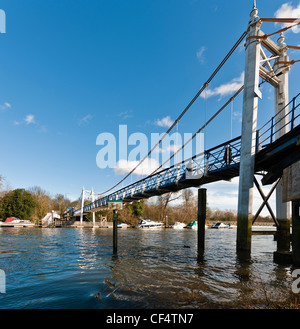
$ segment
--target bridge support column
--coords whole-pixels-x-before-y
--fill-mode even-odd
[[[206,212],[207,194],[207,190],[203,188],[202,188],[198,190],[198,224],[198,255],[202,255],[205,249],[205,230]]]
[[[93,228],[95,225],[95,212],[92,212]],[[91,196],[92,202],[96,201],[94,199],[94,195],[93,186],[91,192]]]
[[[85,195],[84,197],[85,191],[84,192],[84,187],[83,185],[81,200],[81,205],[80,220],[80,225],[83,225],[83,211],[84,203],[84,199]]]
[[[289,62],[289,58],[287,55],[288,48],[284,42],[284,37],[282,33],[278,40],[278,45],[280,49],[280,57],[275,62],[275,73],[278,77],[280,81],[279,86],[275,90],[275,109],[276,121],[274,132],[275,130],[275,138],[278,139],[289,131],[289,108],[287,105],[289,101],[288,80],[288,73],[290,69],[288,65],[283,62]],[[274,261],[277,257],[278,253],[288,254],[290,247],[290,202],[283,202],[283,185],[284,177],[279,183],[276,189],[276,215],[279,225],[277,231],[277,252],[274,253]]]
[[[113,209],[113,254],[117,254],[118,246],[118,235],[117,226],[118,216],[116,208],[114,211]]]
[[[251,18],[248,27],[246,44],[245,67],[244,93],[243,98],[242,131],[240,166],[240,176],[239,185],[238,208],[237,231],[237,251],[250,253],[251,247],[252,223],[253,187],[256,139],[257,117],[258,97],[260,97],[259,84],[260,43],[257,39],[248,37],[258,36],[261,23],[259,22],[258,11],[255,6],[250,15]]]
[[[300,267],[300,200],[298,200],[292,202],[292,245],[293,261],[293,265],[299,267]]]
[[[290,251],[290,227],[291,221],[286,219],[283,220],[277,219],[279,225],[277,228],[277,232],[276,236],[277,242],[277,251],[275,251],[273,255],[274,261],[275,263],[282,264],[288,264],[292,263],[292,254]]]

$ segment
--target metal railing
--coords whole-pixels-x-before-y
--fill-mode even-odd
[[[151,176],[147,177],[99,199],[88,205],[83,208],[84,212],[105,206],[108,206],[109,201],[120,200],[127,200],[140,199],[146,196],[155,194],[159,195],[161,193],[155,191],[168,190],[169,187],[177,185],[182,182],[193,179],[197,179],[210,173],[222,170],[239,164],[240,158],[240,153],[241,137],[238,137],[213,148],[163,170]],[[80,208],[75,211],[80,213]]]
[[[199,179],[209,174],[228,169],[238,166],[240,162],[241,142],[241,136],[240,136],[183,161],[152,175],[131,184],[97,200],[85,206],[82,210],[85,212],[108,205],[109,201],[120,200],[128,200],[141,199],[148,196],[158,195],[171,190],[178,185],[192,179]],[[300,93],[290,101],[280,112],[275,115],[264,125],[257,131],[256,138],[256,152],[274,142],[276,138],[287,131],[292,129],[300,124]],[[79,213],[82,209],[77,209],[74,213]],[[282,120],[284,123],[281,127]]]
[[[300,97],[300,93],[292,99],[285,107],[275,115],[265,124],[257,131],[257,150],[266,146],[274,142],[277,137],[292,129],[300,124],[300,105],[299,101]]]

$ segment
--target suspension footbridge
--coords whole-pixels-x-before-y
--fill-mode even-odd
[[[288,79],[289,71],[298,60],[290,60],[288,56],[288,49],[300,50],[299,46],[286,45],[283,32],[299,24],[300,20],[295,18],[260,18],[254,1],[247,29],[241,36],[217,67],[195,96],[188,104],[163,136],[141,161],[123,179],[101,195],[95,196],[91,203],[84,205],[84,198],[82,194],[82,207],[72,212],[72,216],[80,216],[82,222],[83,214],[97,211],[106,206],[111,202],[118,201],[125,203],[148,198],[192,187],[197,187],[221,180],[229,181],[233,178],[239,176],[239,189],[237,235],[237,251],[250,251],[251,245],[252,225],[259,214],[252,215],[253,193],[254,185],[259,189],[263,202],[259,210],[266,204],[277,227],[279,235],[278,252],[289,252],[289,225],[291,218],[289,202],[293,202],[293,218],[295,227],[300,226],[299,211],[300,195],[294,195],[288,199],[284,196],[285,182],[283,178],[287,169],[295,165],[298,170],[290,172],[299,172],[300,166],[300,93],[289,98]],[[236,96],[243,92],[243,106],[241,136],[225,141],[218,145],[181,162],[165,168],[163,164],[147,177],[123,187],[119,187],[154,150],[177,124],[207,87],[233,53],[244,40],[245,44],[245,70],[244,85],[192,136],[191,140],[200,132],[204,130],[228,105]],[[258,101],[261,96],[260,86],[264,83],[269,83],[274,89],[275,106],[274,115],[261,127],[257,127],[257,121]],[[265,34],[261,29],[261,24],[271,22],[288,24],[287,26],[270,34]],[[268,196],[264,195],[256,178],[257,174],[262,175],[262,185],[274,184]],[[268,203],[269,195],[276,189],[276,216]],[[295,244],[293,249],[295,262],[300,262],[300,249]],[[171,156],[169,160],[186,146],[190,140]],[[278,33],[279,37],[276,43],[270,38]],[[300,186],[292,189],[300,190]]]

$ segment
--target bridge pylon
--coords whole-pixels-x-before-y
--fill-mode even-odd
[[[245,70],[242,119],[242,130],[241,149],[238,206],[237,235],[237,251],[251,251],[252,222],[253,192],[253,184],[255,160],[255,154],[257,122],[258,96],[260,98],[259,83],[260,46],[259,40],[251,37],[259,36],[261,23],[258,15],[258,11],[255,4],[250,14],[250,19],[247,30],[247,38],[245,46]]]
[[[247,34],[245,46],[245,72],[243,105],[241,151],[238,208],[237,239],[237,251],[244,251],[250,253],[251,247],[252,225],[253,217],[252,213],[253,207],[253,190],[255,178],[255,163],[257,123],[258,99],[262,97],[259,87],[259,77],[263,79],[274,87],[274,91],[276,123],[274,122],[275,139],[278,139],[289,131],[289,109],[287,105],[289,101],[288,85],[289,59],[287,52],[288,48],[284,42],[284,37],[282,33],[279,38],[277,44],[260,30],[263,19],[261,20],[258,15],[255,1],[253,8],[250,14],[250,20],[247,29]],[[280,180],[276,188],[276,223],[278,231],[278,244],[277,248],[285,251],[289,251],[289,231],[288,231],[290,220],[290,204],[283,202],[283,191],[282,180]],[[265,51],[271,53],[270,58],[266,55]],[[269,62],[274,61],[273,67]]]

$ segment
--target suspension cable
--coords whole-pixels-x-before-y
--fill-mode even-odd
[[[244,85],[243,85],[218,111],[206,122],[205,123],[189,140],[187,140],[183,146],[171,155],[169,159],[159,166],[156,170],[152,172],[149,176],[151,176],[157,172],[160,169],[168,162],[179,152],[189,143],[196,137],[198,133],[199,133],[204,129],[205,129],[208,124],[219,114],[240,94],[243,90],[244,89]]]
[[[105,194],[109,192],[118,186],[124,181],[141,165],[144,160],[146,160],[153,151],[162,141],[170,132],[174,127],[181,119],[201,94],[206,88],[229,58],[240,44],[248,33],[244,32],[235,44],[227,54],[215,70],[209,78],[203,85],[201,88],[190,102],[178,117],[169,128],[165,133],[162,138],[158,141],[148,153],[125,177],[112,187],[101,194]]]

